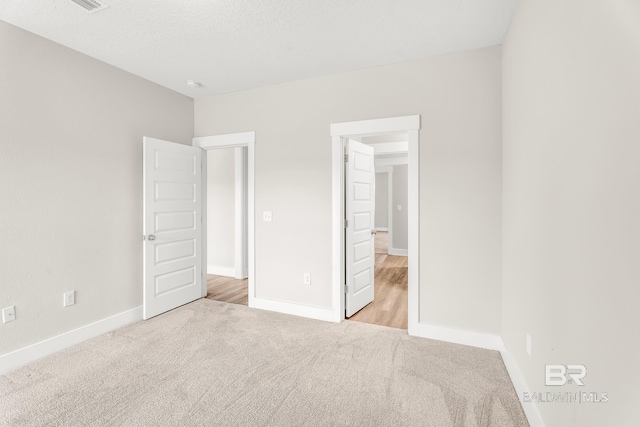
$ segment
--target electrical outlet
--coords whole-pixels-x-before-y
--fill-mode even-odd
[[[263,221],[267,222],[271,222],[272,220],[272,212],[270,211],[264,211],[263,214]]]
[[[63,305],[65,307],[70,306],[75,304],[75,291],[70,291],[65,293],[64,292]]]
[[[527,353],[531,358],[532,348],[532,341],[531,337],[527,332],[526,337],[526,349]]]
[[[7,307],[2,310],[3,323],[7,323],[12,321],[16,319],[15,308],[15,306],[9,306],[11,307]]]
[[[304,276],[304,284],[309,285],[311,284],[311,277],[310,273],[305,273]]]

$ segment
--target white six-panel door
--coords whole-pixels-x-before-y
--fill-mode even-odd
[[[201,159],[201,149],[190,146],[144,137],[143,144],[143,194],[144,226],[143,309],[143,318],[147,319],[202,297],[202,266],[201,243],[202,212],[201,189],[202,182]]]
[[[353,140],[348,140],[348,160],[345,168],[346,198],[345,205],[347,224],[345,236],[346,270],[346,280],[347,288],[345,301],[346,317],[349,317],[374,300],[374,271],[375,257],[374,232],[375,186],[374,151],[371,147]]]

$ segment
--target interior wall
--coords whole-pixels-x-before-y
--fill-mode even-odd
[[[375,178],[375,229],[388,229],[388,210],[389,206],[388,193],[389,190],[388,185],[388,173],[376,173]]]
[[[393,213],[392,217],[393,225],[392,242],[390,242],[390,251],[397,250],[404,251],[408,251],[408,212],[407,208],[408,196],[408,165],[399,165],[393,167],[392,189],[392,205]]]
[[[186,97],[0,21],[0,243],[0,307],[15,305],[17,318],[12,323],[0,324],[0,355],[140,306],[142,300],[142,137],[147,136],[189,144],[193,135],[193,100]],[[63,292],[76,290],[76,305],[63,308]]]
[[[632,1],[521,0],[504,45],[504,147],[503,152],[504,204],[503,337],[531,392],[574,393],[608,393],[608,402],[581,404],[541,403],[537,405],[547,426],[637,426],[637,403],[640,399],[638,364],[640,347],[637,336],[640,271],[640,181],[638,177],[640,153],[640,3]],[[570,385],[545,387],[545,364],[583,364],[587,369],[584,386]],[[532,357],[526,354],[525,336],[528,332],[532,338]]]
[[[234,148],[206,150],[207,160],[207,262],[209,274],[234,275],[224,271],[235,269],[235,153]]]
[[[331,309],[331,142],[329,128],[331,123],[418,114],[422,116],[420,174],[420,318],[422,322],[495,333],[500,332],[501,276],[500,192],[501,186],[500,150],[501,118],[500,75],[501,47],[492,47],[387,66],[281,84],[195,100],[195,135],[202,136],[256,130],[256,291],[257,297]],[[273,211],[273,222],[262,222],[262,211]],[[312,285],[303,285],[304,272],[312,273]]]

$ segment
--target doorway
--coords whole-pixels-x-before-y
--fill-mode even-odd
[[[255,290],[255,275],[254,198],[255,132],[238,133],[194,138],[192,146],[202,148],[207,159],[203,164],[203,175],[209,177],[209,167],[213,168],[211,177],[215,177],[221,164],[233,159],[233,201],[228,197],[229,187],[216,189],[227,193],[226,207],[212,213],[214,218],[224,212],[233,211],[233,232],[227,233],[226,238],[229,242],[229,235],[233,236],[233,252],[226,248],[226,258],[220,266],[220,255],[225,252],[224,246],[209,248],[208,242],[210,237],[214,238],[216,229],[209,237],[209,208],[214,210],[215,200],[211,205],[207,199],[209,179],[203,180],[203,198],[204,202],[203,217],[208,219],[203,222],[203,242],[202,247],[203,261],[202,296],[206,297],[215,292],[213,299],[236,303],[242,303],[254,308]],[[213,163],[208,166],[209,152],[220,153],[211,157]],[[210,258],[209,251],[213,252]]]
[[[203,157],[206,157],[207,173],[203,178],[206,182],[207,190],[207,237],[207,291],[206,298],[218,301],[244,305],[248,305],[247,240],[247,188],[246,147],[230,147],[205,151]]]
[[[375,257],[374,270],[374,296],[372,301],[349,318],[351,320],[403,329],[408,329],[408,234],[407,198],[408,182],[408,136],[405,132],[396,134],[384,134],[359,138],[360,142],[374,149],[374,182],[375,202],[373,222],[373,236]]]
[[[407,327],[409,335],[413,335],[418,325],[419,297],[418,293],[419,263],[419,232],[418,225],[419,187],[419,141],[420,115],[340,123],[331,124],[332,150],[332,246],[333,272],[332,276],[333,320],[339,322],[345,319],[346,266],[345,253],[345,204],[344,141],[349,138],[363,138],[396,133],[406,133],[407,141],[407,201],[406,205],[408,230],[407,241]]]

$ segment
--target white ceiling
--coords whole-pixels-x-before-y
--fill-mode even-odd
[[[0,0],[0,19],[169,88],[195,98],[323,75],[360,69],[441,54],[501,44],[503,40],[517,0],[104,0],[110,7],[92,15],[70,0]],[[188,79],[200,82],[205,86],[196,90],[185,86]]]

